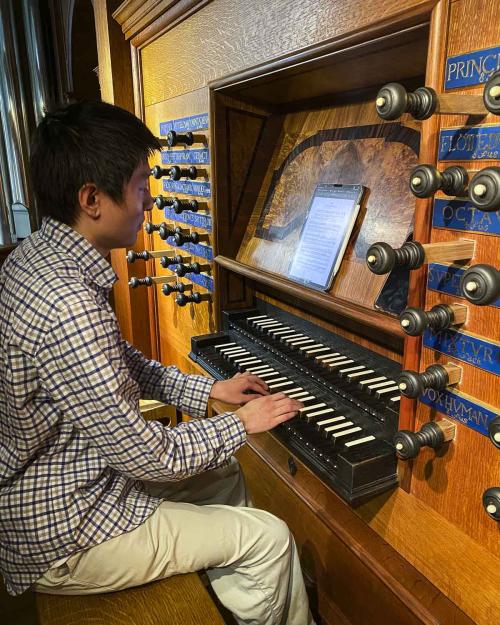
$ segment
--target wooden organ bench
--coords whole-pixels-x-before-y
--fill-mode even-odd
[[[40,625],[224,625],[224,621],[204,586],[197,573],[176,576],[118,592],[87,596],[63,596],[44,594],[37,594],[36,602],[39,621]]]
[[[140,586],[117,592],[86,596],[80,595],[65,596],[36,593],[36,603],[39,625],[188,625],[224,625],[224,620],[218,610],[197,573],[190,573],[172,577]],[[173,415],[173,408],[160,402],[149,400],[141,400],[141,411],[145,419],[157,420],[169,426]]]

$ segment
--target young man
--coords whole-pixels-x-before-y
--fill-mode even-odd
[[[32,586],[40,592],[78,594],[114,591],[176,574],[206,568],[215,592],[240,623],[305,625],[310,622],[303,582],[294,543],[286,525],[268,513],[249,507],[244,483],[232,455],[245,443],[246,434],[266,431],[295,415],[301,404],[281,394],[269,395],[265,383],[254,375],[241,375],[219,383],[150,361],[122,339],[108,297],[116,277],[106,259],[111,249],[132,246],[151,202],[148,157],[161,146],[143,123],[126,111],[104,103],[74,104],[46,116],[34,134],[31,157],[31,174],[38,205],[44,217],[41,229],[26,239],[7,259],[0,274],[0,568],[10,593],[17,594]],[[139,397],[154,398],[173,405],[197,418],[169,429],[140,417]],[[203,419],[209,397],[243,406],[234,412]]]

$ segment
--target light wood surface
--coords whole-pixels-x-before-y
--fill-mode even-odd
[[[360,3],[355,0],[331,0],[327,2],[308,0],[290,4],[289,0],[253,0],[251,12],[245,0],[214,0],[164,36],[142,49],[144,80],[144,100],[147,105],[204,87],[211,81],[230,74],[323,42],[342,41],[343,46],[348,35],[354,40],[365,40],[377,30],[381,32],[389,30],[388,25],[397,21],[416,21],[415,16],[427,17],[433,3],[428,0],[384,0],[383,7],[373,3]],[[234,42],[228,49],[224,42]]]
[[[43,594],[37,594],[37,602],[39,625],[166,625],[224,625],[224,621],[196,573],[172,576],[174,577],[141,586],[113,593],[79,596],[63,596]]]

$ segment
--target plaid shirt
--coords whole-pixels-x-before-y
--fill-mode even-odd
[[[90,243],[68,226],[47,218],[39,231],[27,238],[7,259],[0,274],[0,569],[10,593],[19,595],[57,561],[137,527],[154,512],[161,501],[145,493],[141,480],[159,481],[178,480],[221,465],[245,442],[245,430],[234,413],[179,424],[171,430],[142,418],[139,409],[139,397],[150,398],[172,404],[192,416],[203,417],[213,380],[199,376],[181,374],[178,370],[146,359],[121,337],[116,319],[107,299],[116,277],[111,267]]]

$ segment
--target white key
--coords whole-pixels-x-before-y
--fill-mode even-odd
[[[323,344],[320,344],[316,343],[316,344],[305,347],[301,347],[300,350],[306,351],[311,350],[316,348],[320,348],[324,347]]]
[[[288,381],[286,377],[279,377],[277,378],[272,380],[273,383],[276,383],[284,381]]]
[[[395,404],[396,403],[400,402],[401,396],[397,396],[390,398],[390,400],[389,401]]]
[[[387,380],[388,379],[384,376],[379,376],[379,377],[368,379],[370,380],[364,380],[359,383],[360,386],[363,386],[378,382],[383,380]]]
[[[365,437],[353,440],[345,443],[345,446],[348,447],[356,446],[370,441],[375,440],[375,436],[371,435]]]
[[[271,372],[265,373],[264,374],[260,374],[259,377],[264,380],[270,379],[269,380],[273,379],[276,375],[281,375],[279,372],[275,371]]]
[[[323,402],[307,407],[306,407],[299,409],[299,412],[308,412],[312,410],[316,410],[316,409],[325,407],[326,405],[327,404]]]
[[[328,425],[332,423],[335,423],[341,421],[346,421],[345,416],[339,416],[331,418],[330,418],[316,422],[316,426],[319,427],[323,427]]]
[[[374,390],[388,386],[391,386],[395,384],[395,382],[393,381],[387,380],[384,382],[380,382],[369,386],[367,387],[371,390]]]
[[[220,344],[215,346],[215,349],[218,350],[222,348],[231,346],[235,346],[237,344],[234,342],[230,342],[232,343],[228,343]]]
[[[252,355],[248,350],[244,350],[241,352],[226,354],[226,355],[229,359],[236,360],[239,358],[243,358],[254,357],[253,353]]]
[[[329,433],[332,432],[338,431],[349,426],[353,425],[353,421],[343,421],[345,422],[334,425],[330,426],[324,428],[324,431]]]
[[[308,395],[310,394],[306,391],[301,391],[301,392],[290,394],[289,395],[290,398],[298,399]]]
[[[373,370],[369,369],[367,370],[355,373],[348,374],[347,376],[349,379],[353,379],[367,375],[369,375],[375,371]]]
[[[319,361],[323,361],[326,359],[336,357],[341,355],[339,353],[331,352],[330,353],[321,355],[322,356],[317,356],[315,359]]]
[[[332,433],[332,437],[335,441],[338,438],[352,434],[356,432],[362,431],[361,427],[357,426],[347,430],[334,433]]]
[[[289,380],[287,381],[281,382],[277,384],[273,383],[268,385],[269,389],[280,388],[284,386],[289,386],[291,383],[293,386],[294,382]]]
[[[257,319],[267,318],[267,315],[260,315],[256,316],[248,317],[247,316],[246,321],[251,321]]]
[[[226,352],[225,356],[231,360],[236,359],[241,356],[241,357],[246,356],[251,356],[251,353],[247,350],[243,350],[236,352],[232,352],[228,354]]]
[[[326,351],[328,350],[328,352],[330,348],[326,347],[314,348],[314,349],[311,347],[307,349],[305,349],[305,352],[309,355]],[[303,349],[305,348],[300,348]]]
[[[247,368],[247,372],[248,371],[255,374],[260,373],[269,372],[273,370],[272,368],[267,365],[264,365],[256,367],[251,367]]]
[[[263,361],[257,358],[253,357],[252,358],[248,358],[241,360],[234,361],[241,365],[251,364],[255,364],[260,363]]]
[[[297,333],[293,335],[285,338],[284,342],[288,343],[295,340],[296,339],[302,338],[306,338],[304,334]]]
[[[283,324],[281,322],[272,320],[270,321],[266,321],[261,324],[259,324],[259,328],[262,329],[262,328],[266,329],[270,327],[280,326],[280,328]]]
[[[299,391],[303,391],[303,388],[299,386],[291,389],[287,389],[283,391],[285,394],[289,394],[294,393]]]
[[[315,343],[313,339],[305,338],[301,338],[299,339],[295,339],[287,342],[293,346],[297,346],[311,343]]]
[[[340,368],[339,373],[345,373],[349,372],[358,371],[365,368],[363,367],[365,366],[354,366],[356,367],[352,367],[345,369],[341,369]]]
[[[388,393],[390,393],[394,391],[400,391],[399,386],[396,385],[391,387],[378,390],[377,391],[377,395],[379,396],[384,395]]]
[[[324,359],[321,364],[326,364],[333,363],[346,360],[346,357],[344,356],[339,355],[337,356],[332,356]]]
[[[311,401],[315,401],[316,399],[316,397],[311,395],[307,395],[306,397],[302,397],[300,400],[302,403]]]
[[[270,331],[270,334],[274,336],[284,336],[290,334],[295,334],[295,330],[287,329],[289,328],[285,327],[280,329]]]
[[[350,364],[354,362],[353,360],[347,359],[347,360],[328,363],[328,368],[336,368],[341,367],[344,365]]]
[[[270,318],[266,319],[265,319],[254,321],[254,326],[260,326],[258,327],[271,323],[278,323],[277,320]]]
[[[320,416],[320,415],[333,413],[334,411],[334,409],[330,408],[326,408],[324,409],[309,413],[307,416],[310,417]]]
[[[239,351],[237,350],[244,349],[240,346],[235,346],[237,347],[230,347],[224,348],[219,351],[222,353],[230,353],[234,351]]]

